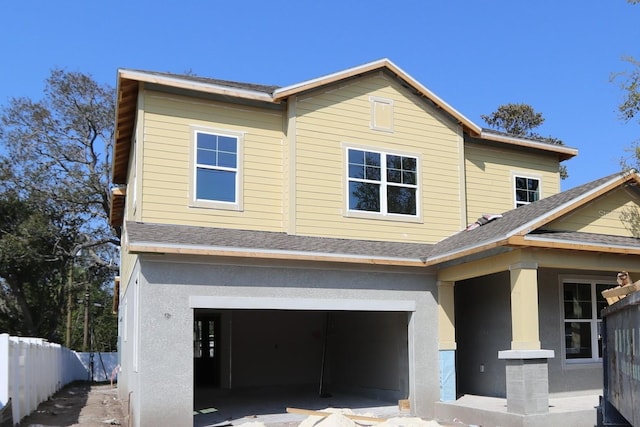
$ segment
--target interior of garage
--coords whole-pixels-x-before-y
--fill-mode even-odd
[[[398,312],[283,310],[230,310],[196,309],[194,313],[194,415],[207,414],[208,423],[215,418],[228,418],[228,408],[232,407],[236,417],[241,413],[244,400],[247,413],[259,411],[252,401],[271,402],[263,411],[282,410],[297,404],[311,406],[304,409],[322,409],[327,407],[378,406],[397,406],[400,399],[407,399],[409,394],[409,375],[408,326],[410,313]]]

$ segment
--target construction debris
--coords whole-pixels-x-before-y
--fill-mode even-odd
[[[609,306],[610,305],[624,298],[629,294],[640,290],[640,281],[633,283],[628,272],[624,271],[620,271],[617,275],[616,279],[619,286],[609,289],[605,290],[601,292],[602,295],[606,300]]]
[[[434,421],[426,421],[416,417],[395,417],[387,419],[375,417],[368,415],[362,415],[354,414],[352,410],[347,408],[328,408],[322,411],[315,411],[303,409],[291,408],[287,408],[287,412],[290,413],[309,415],[306,419],[299,424],[299,427],[358,427],[362,426],[389,427],[438,427],[441,425]]]

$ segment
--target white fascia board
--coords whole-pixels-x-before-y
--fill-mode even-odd
[[[218,94],[242,98],[258,100],[272,103],[274,101],[272,96],[263,92],[248,90],[247,89],[235,88],[208,83],[192,81],[187,79],[182,79],[175,77],[161,76],[154,74],[132,70],[120,69],[118,77],[148,83],[152,83],[172,87],[192,90],[207,93]]]
[[[299,258],[312,258],[317,257],[338,262],[345,258],[362,260],[365,263],[370,260],[379,261],[415,263],[425,264],[423,260],[419,258],[411,258],[389,257],[333,253],[277,250],[260,248],[243,248],[220,246],[194,245],[187,245],[171,244],[155,242],[129,242],[129,246],[134,248],[134,252],[143,252],[156,253],[160,250],[165,250],[170,253],[180,253],[181,250],[188,251],[232,253],[241,254],[258,254],[288,256]]]
[[[543,150],[556,152],[568,155],[572,157],[576,156],[578,154],[578,150],[569,146],[557,145],[536,141],[531,139],[521,138],[505,135],[500,135],[482,130],[480,136],[483,139],[500,142],[508,143],[514,145],[536,148]]]
[[[359,311],[400,312],[416,312],[416,302],[412,300],[386,300],[364,299],[335,299],[307,298],[249,297],[200,296],[189,296],[189,308],[243,309],[295,310],[316,311]]]
[[[429,263],[437,262],[439,260],[444,259],[462,252],[472,251],[472,253],[476,253],[486,246],[491,246],[501,241],[505,240],[510,236],[507,234],[473,245],[466,246],[455,250],[444,253],[434,257],[426,257],[426,262]]]
[[[542,237],[544,235],[528,235],[523,238],[529,241],[564,244],[569,243],[583,246],[587,247],[591,247],[595,249],[601,248],[605,245],[607,248],[626,249],[624,250],[640,251],[640,247],[636,246],[625,245],[612,243],[596,243],[588,241],[559,239],[556,238]]]

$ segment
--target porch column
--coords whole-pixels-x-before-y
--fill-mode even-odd
[[[438,321],[439,353],[440,387],[441,401],[454,401],[456,398],[455,355],[456,348],[455,333],[454,290],[454,281],[438,281]]]
[[[539,330],[538,303],[537,268],[537,263],[519,263],[510,266],[511,298],[512,337],[511,350],[531,350],[540,349]]]
[[[511,349],[498,352],[498,358],[506,361],[506,385],[507,411],[519,414],[540,414],[549,412],[548,389],[548,359],[554,357],[554,350],[541,350],[539,331],[537,264],[528,262],[510,265],[512,334]]]

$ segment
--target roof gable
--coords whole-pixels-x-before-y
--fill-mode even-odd
[[[533,240],[542,241],[540,237],[544,232],[547,225],[560,218],[568,216],[579,208],[625,185],[635,185],[640,182],[640,177],[635,173],[631,173],[610,175],[543,199],[531,204],[505,212],[502,217],[489,222],[482,226],[474,228],[468,231],[462,231],[436,244],[427,259],[427,264],[435,264],[498,247],[511,246],[534,246]],[[603,236],[609,235],[600,234],[600,239],[589,239],[585,236],[579,236],[575,233],[586,234],[582,231],[568,232],[563,235],[565,242],[571,242],[573,238],[585,240],[591,240],[599,245],[606,240]],[[627,239],[624,243],[633,246],[637,246],[640,250],[640,240],[634,237],[622,236]],[[535,244],[540,247],[545,244]]]
[[[593,233],[625,237],[640,237],[638,233],[637,213],[640,207],[640,190],[634,182],[624,184],[581,206],[575,210],[545,225],[540,231]]]

